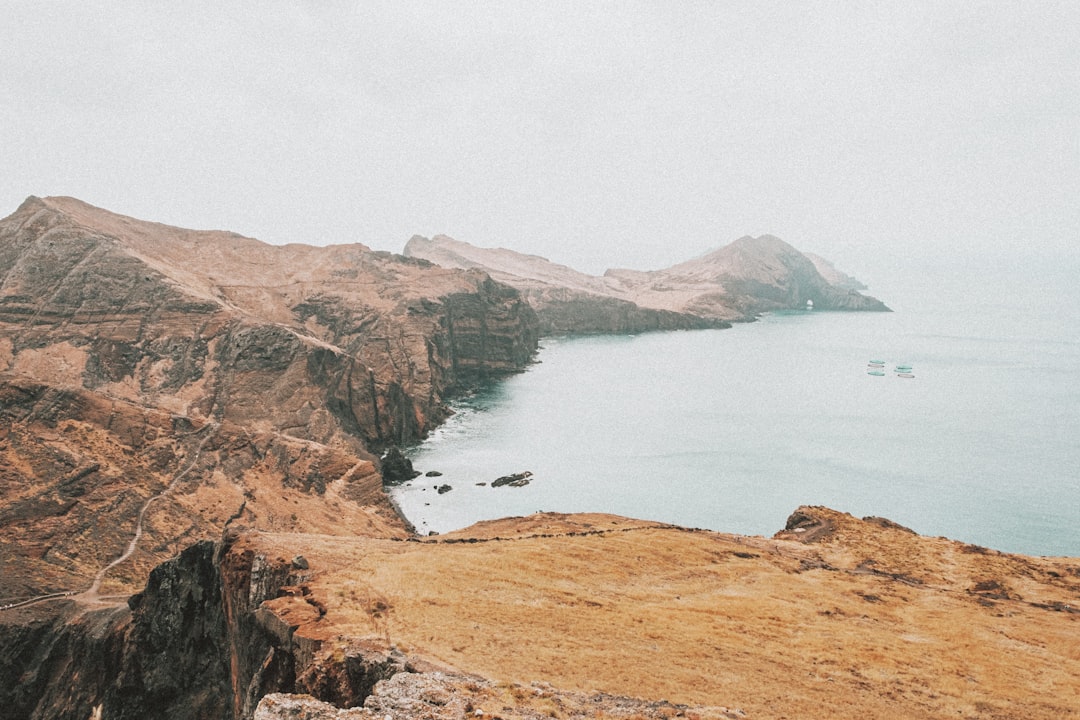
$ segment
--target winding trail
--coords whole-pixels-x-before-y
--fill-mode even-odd
[[[167,487],[161,492],[147,499],[139,511],[134,535],[124,552],[98,572],[90,588],[78,595],[77,599],[83,602],[98,602],[100,598],[99,589],[106,575],[110,570],[127,560],[135,551],[143,533],[144,522],[147,511],[153,503],[169,494],[178,484],[198,463],[203,448],[219,425],[215,422],[209,422],[194,433],[202,432],[209,428],[212,432],[207,432],[198,445],[191,461],[186,467],[175,475]]]
[[[210,422],[188,435],[194,435],[208,430],[198,445],[190,463],[175,474],[167,487],[159,493],[147,499],[143,504],[138,514],[134,535],[123,553],[98,571],[90,587],[83,591],[64,591],[44,594],[0,606],[0,611],[26,606],[52,599],[71,597],[83,604],[97,604],[105,601],[100,594],[100,587],[108,572],[130,558],[137,548],[143,533],[145,518],[150,507],[154,502],[170,494],[184,477],[194,469],[200,458],[203,448],[219,426],[218,422]]]

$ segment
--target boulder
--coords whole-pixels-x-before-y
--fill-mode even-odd
[[[382,476],[385,483],[390,484],[398,484],[412,479],[422,474],[414,469],[412,463],[397,447],[391,447],[381,459]]]

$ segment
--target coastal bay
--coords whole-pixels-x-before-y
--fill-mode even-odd
[[[1006,551],[1053,555],[1080,554],[1075,528],[1080,499],[1075,438],[1080,429],[1080,391],[1072,380],[1080,370],[1077,314],[1066,282],[1045,281],[999,298],[1001,283],[961,284],[925,274],[923,280],[879,292],[897,305],[895,314],[777,313],[730,329],[544,340],[537,365],[457,403],[457,413],[410,452],[417,469],[443,472],[438,479],[421,478],[393,490],[396,501],[421,532],[447,532],[479,520],[544,510],[608,512],[730,532],[766,535],[782,527],[785,516],[800,504],[823,504],[860,515],[885,516],[926,535],[941,535]],[[488,483],[505,474],[527,470],[535,474],[527,487],[492,489]],[[867,375],[869,359],[885,360],[884,376]],[[912,379],[897,376],[897,365],[912,365]],[[435,485],[450,485],[454,491],[437,495]],[[1047,298],[1055,298],[1055,312],[1046,313]]]

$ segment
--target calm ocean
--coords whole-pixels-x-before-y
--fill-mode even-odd
[[[457,414],[409,453],[418,471],[442,471],[442,477],[421,477],[393,492],[404,513],[422,532],[453,530],[483,519],[545,511],[599,511],[744,534],[773,534],[799,504],[825,505],[860,516],[882,515],[926,535],[941,535],[1002,550],[1042,555],[1080,555],[1080,294],[1070,273],[1005,292],[988,278],[980,288],[922,274],[899,287],[875,291],[896,313],[777,313],[729,330],[546,339],[535,366],[456,404]],[[522,470],[534,473],[529,486],[491,488],[492,479]],[[884,376],[868,375],[869,360],[885,361]],[[898,377],[896,365],[910,365],[913,378]],[[440,495],[435,486],[447,484],[453,489]]]

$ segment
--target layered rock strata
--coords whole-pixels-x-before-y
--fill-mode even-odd
[[[221,421],[364,450],[414,440],[442,418],[446,395],[483,377],[522,369],[536,349],[536,316],[513,289],[494,282],[483,272],[448,271],[357,245],[318,247],[300,245],[273,246],[230,233],[183,230],[116,215],[69,198],[31,198],[0,224],[0,368],[53,384],[79,387],[187,416]]]

